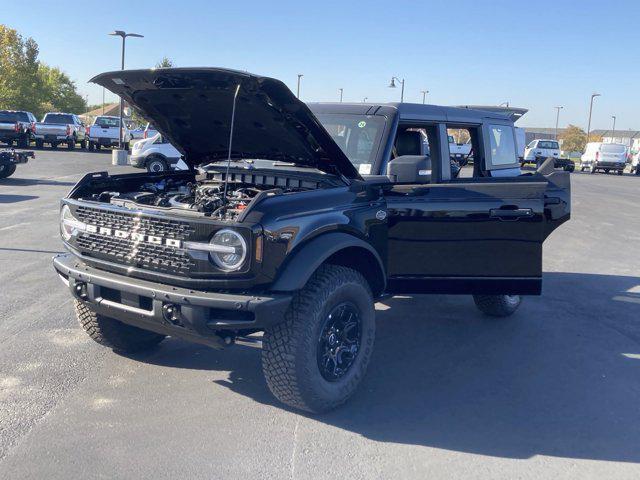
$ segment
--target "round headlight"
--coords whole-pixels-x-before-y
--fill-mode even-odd
[[[229,229],[223,229],[216,233],[210,241],[215,250],[210,252],[210,258],[217,266],[223,270],[228,271],[238,270],[242,265],[246,257],[247,249],[246,240],[238,233]]]
[[[68,205],[64,205],[61,210],[60,217],[60,227],[62,236],[65,241],[69,241],[73,235],[74,229],[74,225],[77,221],[73,216],[70,209]]]

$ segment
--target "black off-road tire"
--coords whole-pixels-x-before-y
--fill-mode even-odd
[[[17,166],[15,165],[6,165],[2,167],[0,167],[0,179],[8,178],[9,177],[15,173]]]
[[[639,165],[635,167],[635,175],[636,175],[640,176],[640,163]]]
[[[487,315],[495,317],[506,317],[512,315],[518,308],[521,302],[521,297],[518,295],[473,295],[474,301],[478,309]]]
[[[324,265],[318,269],[303,288],[294,297],[283,322],[267,329],[263,335],[262,358],[263,372],[270,390],[281,402],[298,409],[314,413],[324,412],[335,408],[351,397],[364,377],[373,349],[375,333],[375,312],[372,294],[366,280],[359,272],[342,266]],[[343,376],[333,381],[326,380],[321,373],[318,361],[319,338],[329,312],[346,300],[357,307],[361,320],[360,346],[353,363]]]
[[[150,349],[160,343],[166,336],[157,333],[144,330],[125,324],[114,319],[97,314],[85,303],[76,300],[74,301],[77,319],[82,327],[95,342],[119,352],[128,353],[139,352]]]

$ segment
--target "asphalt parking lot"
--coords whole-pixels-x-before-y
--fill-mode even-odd
[[[259,338],[222,352],[170,338],[151,353],[133,357],[120,356],[93,343],[75,322],[70,295],[51,269],[51,256],[63,250],[58,234],[58,201],[85,172],[105,169],[124,173],[129,167],[110,167],[110,154],[43,150],[0,186],[0,478],[274,478],[467,478],[597,478],[640,479],[640,235],[640,177],[572,173],[573,217],[545,243],[543,296],[526,298],[518,313],[509,320],[489,320],[476,310],[470,297],[440,296],[395,297],[377,304],[378,337],[367,379],[352,401],[337,411],[321,416],[307,416],[283,407],[271,397],[261,373]]]

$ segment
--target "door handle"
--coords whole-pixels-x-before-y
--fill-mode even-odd
[[[533,217],[533,210],[530,208],[517,208],[513,209],[505,208],[500,208],[496,209],[490,209],[490,218],[497,218],[501,220],[514,221],[520,218],[528,218]]]

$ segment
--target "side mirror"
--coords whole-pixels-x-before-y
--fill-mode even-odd
[[[404,155],[391,160],[387,165],[386,173],[393,183],[423,184],[431,182],[432,166],[430,156]]]

